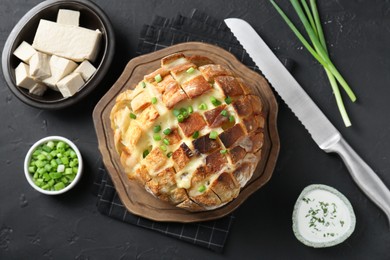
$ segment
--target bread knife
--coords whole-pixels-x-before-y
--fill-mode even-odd
[[[302,123],[319,147],[327,153],[332,152],[339,154],[354,180],[362,191],[385,213],[390,224],[390,191],[383,182],[377,175],[350,146],[344,139],[340,133],[333,125],[284,66],[253,28],[246,21],[236,18],[230,18],[224,20],[231,31],[271,84],[276,91]]]

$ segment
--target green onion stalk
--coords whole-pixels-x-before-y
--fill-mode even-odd
[[[290,0],[304,27],[312,43],[312,45],[308,42],[278,5],[272,0],[270,0],[271,3],[303,45],[310,53],[324,68],[336,99],[336,102],[342,118],[346,127],[351,126],[351,122],[345,108],[338,85],[338,82],[349,97],[352,102],[356,102],[356,96],[345,80],[334,65],[330,59],[325,40],[317,7],[315,0],[310,0],[310,8],[305,0],[301,0],[301,5],[298,0]]]

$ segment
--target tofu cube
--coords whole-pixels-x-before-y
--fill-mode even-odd
[[[46,54],[39,52],[37,52],[31,57],[30,62],[30,75],[34,78],[41,81],[42,80],[51,76],[50,66],[49,61],[50,63],[50,56]]]
[[[78,73],[71,73],[71,74],[67,76],[60,80],[57,84],[57,86],[59,90],[64,97],[68,97],[72,96],[84,85],[84,81],[80,74]]]
[[[57,17],[57,23],[70,25],[75,26],[79,26],[79,24],[80,12],[66,9],[59,9]]]
[[[42,84],[37,83],[36,85],[29,90],[29,93],[34,95],[41,96],[44,94],[47,89],[47,86]]]
[[[84,60],[76,69],[75,72],[80,73],[84,80],[84,81],[88,81],[89,78],[93,75],[96,70],[96,69],[88,60]]]
[[[97,56],[101,40],[102,32],[65,24],[61,24],[42,19],[41,18],[32,45],[36,50],[55,55],[70,59],[77,62],[81,62],[87,59],[93,62]]]
[[[37,84],[34,79],[30,76],[29,71],[29,66],[26,64],[22,62],[16,67],[15,71],[16,85],[20,87],[22,87],[29,90],[35,86]]]
[[[52,89],[58,91],[58,89],[56,85],[60,80],[74,71],[78,64],[68,59],[63,58],[55,55],[52,55],[50,59],[50,63],[51,77],[44,79],[43,82],[45,84]]]
[[[24,41],[23,41],[19,46],[14,52],[13,54],[18,58],[24,62],[28,64],[30,59],[36,52],[36,51],[31,45]]]

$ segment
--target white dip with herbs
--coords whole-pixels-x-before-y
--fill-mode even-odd
[[[331,246],[342,242],[351,234],[355,226],[355,217],[351,206],[349,202],[342,194],[330,187],[323,185],[312,185],[304,190],[298,200],[293,214],[294,232],[299,240],[307,245],[315,247],[322,247]]]

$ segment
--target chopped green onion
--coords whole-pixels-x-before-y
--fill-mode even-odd
[[[197,139],[199,136],[199,131],[195,131],[192,136],[192,138]]]
[[[161,136],[159,134],[155,134],[154,133],[153,138],[155,141],[160,141],[161,140]]]
[[[68,179],[66,177],[62,177],[61,179],[61,183],[62,181],[65,185],[66,184],[68,183]]]
[[[154,104],[158,103],[157,102],[157,98],[156,97],[152,97],[151,99],[151,103]]]
[[[72,168],[66,168],[64,174],[66,175],[74,173],[73,172]]]
[[[160,148],[162,151],[167,151],[167,149],[166,145],[161,145]]]
[[[204,192],[206,189],[205,185],[201,185],[198,189],[199,192]]]
[[[37,159],[41,161],[45,160],[46,158],[46,156],[42,154],[41,154],[37,156]]]
[[[47,183],[47,181],[51,180],[51,178],[49,174],[48,173],[44,173],[43,176],[44,181],[46,181]]]
[[[49,187],[51,187],[55,184],[55,180],[54,179],[50,179],[52,180],[49,180],[47,184],[48,184]]]
[[[48,147],[50,146],[45,145],[42,147],[42,151],[43,150],[46,152],[51,152],[52,148]]]
[[[41,176],[48,171],[44,168],[39,168],[41,169],[37,169],[39,170],[37,171],[39,176]]]
[[[221,102],[219,100],[214,97],[210,97],[210,99],[211,103],[215,106],[217,106],[221,105]]]
[[[225,103],[227,104],[231,104],[232,100],[233,99],[229,96],[228,95],[225,99]]]
[[[229,151],[226,149],[222,149],[224,150],[220,150],[221,155],[222,154],[225,154]]]
[[[41,179],[36,179],[34,183],[39,187],[41,187],[43,184],[43,180]]]
[[[146,84],[143,80],[141,83],[142,88],[145,88],[146,86]]]
[[[69,155],[70,155],[71,158],[77,158],[77,154],[72,150],[71,150]]]
[[[164,138],[163,140],[164,144],[169,145],[170,145],[170,143],[168,139]]]
[[[39,168],[45,167],[44,166],[46,163],[42,161],[38,160],[39,161],[35,161],[35,165]]]
[[[158,83],[162,81],[162,78],[160,74],[159,74],[155,76],[155,81]]]
[[[56,168],[58,165],[58,164],[55,159],[52,159],[50,162],[51,166]]]
[[[189,113],[186,111],[185,110],[182,114],[184,118],[188,118],[189,117]]]
[[[53,172],[49,173],[49,176],[53,179],[57,179],[62,177],[62,173],[60,172]]]
[[[181,112],[179,111],[181,110],[175,109],[173,111],[174,116],[177,117],[178,117],[178,114],[179,116]]]
[[[137,117],[134,113],[130,113],[130,118],[132,119],[136,119]]]
[[[64,165],[68,165],[69,163],[69,159],[66,157],[62,157],[61,160]]]
[[[231,123],[235,122],[235,117],[232,115],[230,115],[229,118],[229,122],[231,122]]]
[[[168,152],[167,155],[168,158],[172,157],[173,152],[172,154],[172,152]]]
[[[166,128],[163,132],[165,135],[169,135],[172,131],[170,128]]]
[[[177,116],[178,122],[183,122],[184,120],[184,116],[181,114],[180,114]]]
[[[78,164],[73,160],[69,163],[70,168],[71,167],[73,167]]]
[[[53,141],[49,141],[47,144],[47,146],[51,148],[52,150],[54,148],[55,144]]]
[[[188,108],[188,113],[191,114],[193,113],[193,108],[194,107],[190,106]]]
[[[211,131],[209,135],[209,138],[212,139],[216,139],[218,135],[219,134],[215,131]]]
[[[190,74],[194,72],[196,70],[192,67],[189,68],[189,70],[188,68],[186,72]]]
[[[156,125],[155,127],[154,125],[153,132],[156,133],[157,133],[161,131],[161,126],[160,125]]]
[[[208,107],[207,106],[205,103],[202,103],[197,107],[201,110],[207,110]]]
[[[58,191],[64,188],[65,188],[65,184],[63,182],[59,182],[55,184],[54,187],[55,190]]]
[[[226,110],[222,110],[221,113],[221,115],[226,116],[224,117],[228,116],[228,112]]]
[[[60,172],[64,172],[65,168],[65,165],[61,164],[57,166],[57,172],[62,173]]]
[[[46,164],[44,167],[46,171],[51,171],[52,167],[53,168],[50,164]]]
[[[57,149],[65,148],[66,146],[66,144],[64,142],[60,141],[59,141],[56,146]]]
[[[149,150],[144,150],[143,153],[143,158],[144,158],[149,154]]]

